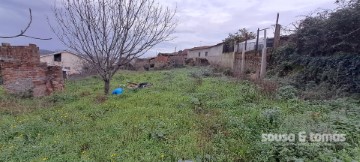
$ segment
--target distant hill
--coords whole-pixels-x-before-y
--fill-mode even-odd
[[[49,53],[54,53],[54,51],[52,51],[44,49],[40,49],[39,51],[40,55],[51,54]]]

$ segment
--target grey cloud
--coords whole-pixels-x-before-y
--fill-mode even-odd
[[[240,28],[247,28],[251,31],[255,32],[259,28],[269,27],[275,23],[276,13],[280,11],[280,24],[285,26],[298,19],[298,15],[305,15],[318,8],[335,8],[334,0],[320,0],[316,1],[310,0],[229,0],[159,0],[160,3],[169,6],[173,8],[177,5],[177,13],[176,17],[179,21],[177,29],[174,35],[176,39],[160,44],[146,54],[145,56],[149,56],[154,55],[158,52],[173,52],[176,46],[178,50],[201,45],[212,45],[220,42],[230,33],[236,32]],[[7,21],[0,26],[0,34],[6,34],[17,33],[27,23],[28,13],[27,8],[32,8],[34,21],[28,34],[43,37],[53,37],[52,41],[39,41],[25,38],[9,39],[0,39],[0,42],[9,42],[13,44],[23,44],[34,43],[45,49],[56,50],[65,48],[57,39],[51,31],[46,20],[47,15],[51,16],[51,6],[55,1],[41,0],[2,0],[0,3],[0,20]]]
[[[7,21],[0,26],[1,35],[11,35],[18,34],[27,24],[29,20],[29,14],[28,10],[30,7],[32,11],[33,21],[29,29],[26,34],[28,35],[45,38],[54,38],[49,41],[44,41],[21,37],[12,39],[0,39],[0,42],[6,42],[10,43],[14,45],[26,45],[31,43],[36,44],[41,48],[46,49],[54,50],[59,49],[63,49],[65,48],[57,39],[50,29],[46,18],[48,15],[51,19],[51,6],[54,1],[38,0],[26,0],[28,1],[20,0],[2,0],[0,3],[0,20]],[[5,12],[6,14],[2,14]]]

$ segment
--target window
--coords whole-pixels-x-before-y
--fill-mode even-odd
[[[205,52],[205,57],[209,56],[208,55],[208,52]]]
[[[59,62],[61,62],[62,58],[61,60],[61,54],[55,54],[54,57],[54,61]]]
[[[198,55],[199,58],[201,56],[201,52],[199,52]]]

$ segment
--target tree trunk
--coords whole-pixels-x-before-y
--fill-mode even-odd
[[[104,80],[104,91],[105,95],[108,95],[109,94],[110,86],[110,80]]]

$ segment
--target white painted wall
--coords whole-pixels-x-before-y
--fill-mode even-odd
[[[63,69],[63,71],[67,71],[67,74],[70,75],[74,74],[78,74],[82,72],[83,64],[83,60],[79,57],[71,53],[67,52],[61,52],[61,62],[58,62],[54,61],[54,54],[52,54],[40,56],[40,61],[42,62],[46,62],[48,66],[61,66]],[[68,69],[69,68],[71,69]]]
[[[194,50],[190,50],[188,53],[188,58],[199,58],[204,58],[208,60],[210,64],[214,64],[223,66],[224,67],[233,68],[234,58],[234,54],[233,52],[229,53],[222,53],[223,49],[223,44],[218,45],[214,46],[204,49]],[[205,56],[206,52],[208,53],[207,56]],[[200,53],[200,57],[199,57],[199,53]]]

